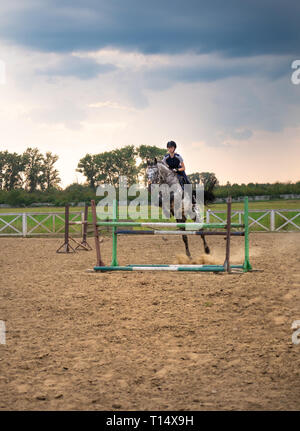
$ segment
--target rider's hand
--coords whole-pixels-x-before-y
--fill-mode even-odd
[[[178,173],[178,169],[176,168],[175,168],[171,170],[175,173]]]

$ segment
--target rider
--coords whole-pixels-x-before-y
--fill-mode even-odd
[[[175,142],[170,140],[167,144],[168,154],[164,155],[163,162],[167,164],[172,171],[176,173],[179,181],[182,188],[184,188],[184,184],[191,184],[185,172],[185,167],[183,159],[178,153],[175,153],[176,147],[177,147]]]

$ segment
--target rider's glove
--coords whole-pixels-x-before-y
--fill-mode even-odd
[[[178,173],[179,172],[177,168],[175,168],[171,170],[175,173]]]

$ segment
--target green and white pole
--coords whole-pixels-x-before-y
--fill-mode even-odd
[[[116,232],[117,228],[118,227],[114,226],[112,228],[112,259],[111,266],[114,267],[118,266],[117,255],[117,236]],[[113,222],[117,222],[118,218],[118,203],[116,199],[114,199],[113,202],[113,214],[112,216]]]
[[[249,226],[248,213],[249,215],[248,208],[248,197],[244,197],[244,226],[245,236],[244,234],[245,242],[245,258],[243,268],[244,272],[251,271],[252,267],[249,260]]]
[[[97,222],[97,226],[116,227],[142,227],[165,228],[174,227],[185,228],[193,230],[197,229],[222,228],[226,229],[227,223],[192,223],[194,222],[189,223],[157,222],[141,222],[113,221],[109,222],[105,221],[100,221],[102,222]],[[243,224],[235,223],[231,223],[231,227],[234,228],[243,227]]]
[[[185,272],[189,271],[208,272],[224,272],[225,270],[224,265],[187,265],[181,264],[183,265],[139,265],[117,266],[95,266],[93,270],[102,272],[106,271],[185,271]],[[237,268],[243,270],[243,265],[232,265],[231,268]]]

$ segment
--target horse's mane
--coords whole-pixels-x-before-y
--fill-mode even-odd
[[[178,184],[180,184],[178,179],[176,173],[173,172],[170,168],[167,163],[162,160],[161,161],[157,161],[157,165],[160,164],[160,166],[166,171],[164,172],[170,175],[170,174],[175,178],[173,179],[177,180]]]
[[[164,160],[161,160],[157,161],[157,164],[161,164],[168,169],[169,169],[169,167],[166,162],[162,161]]]

